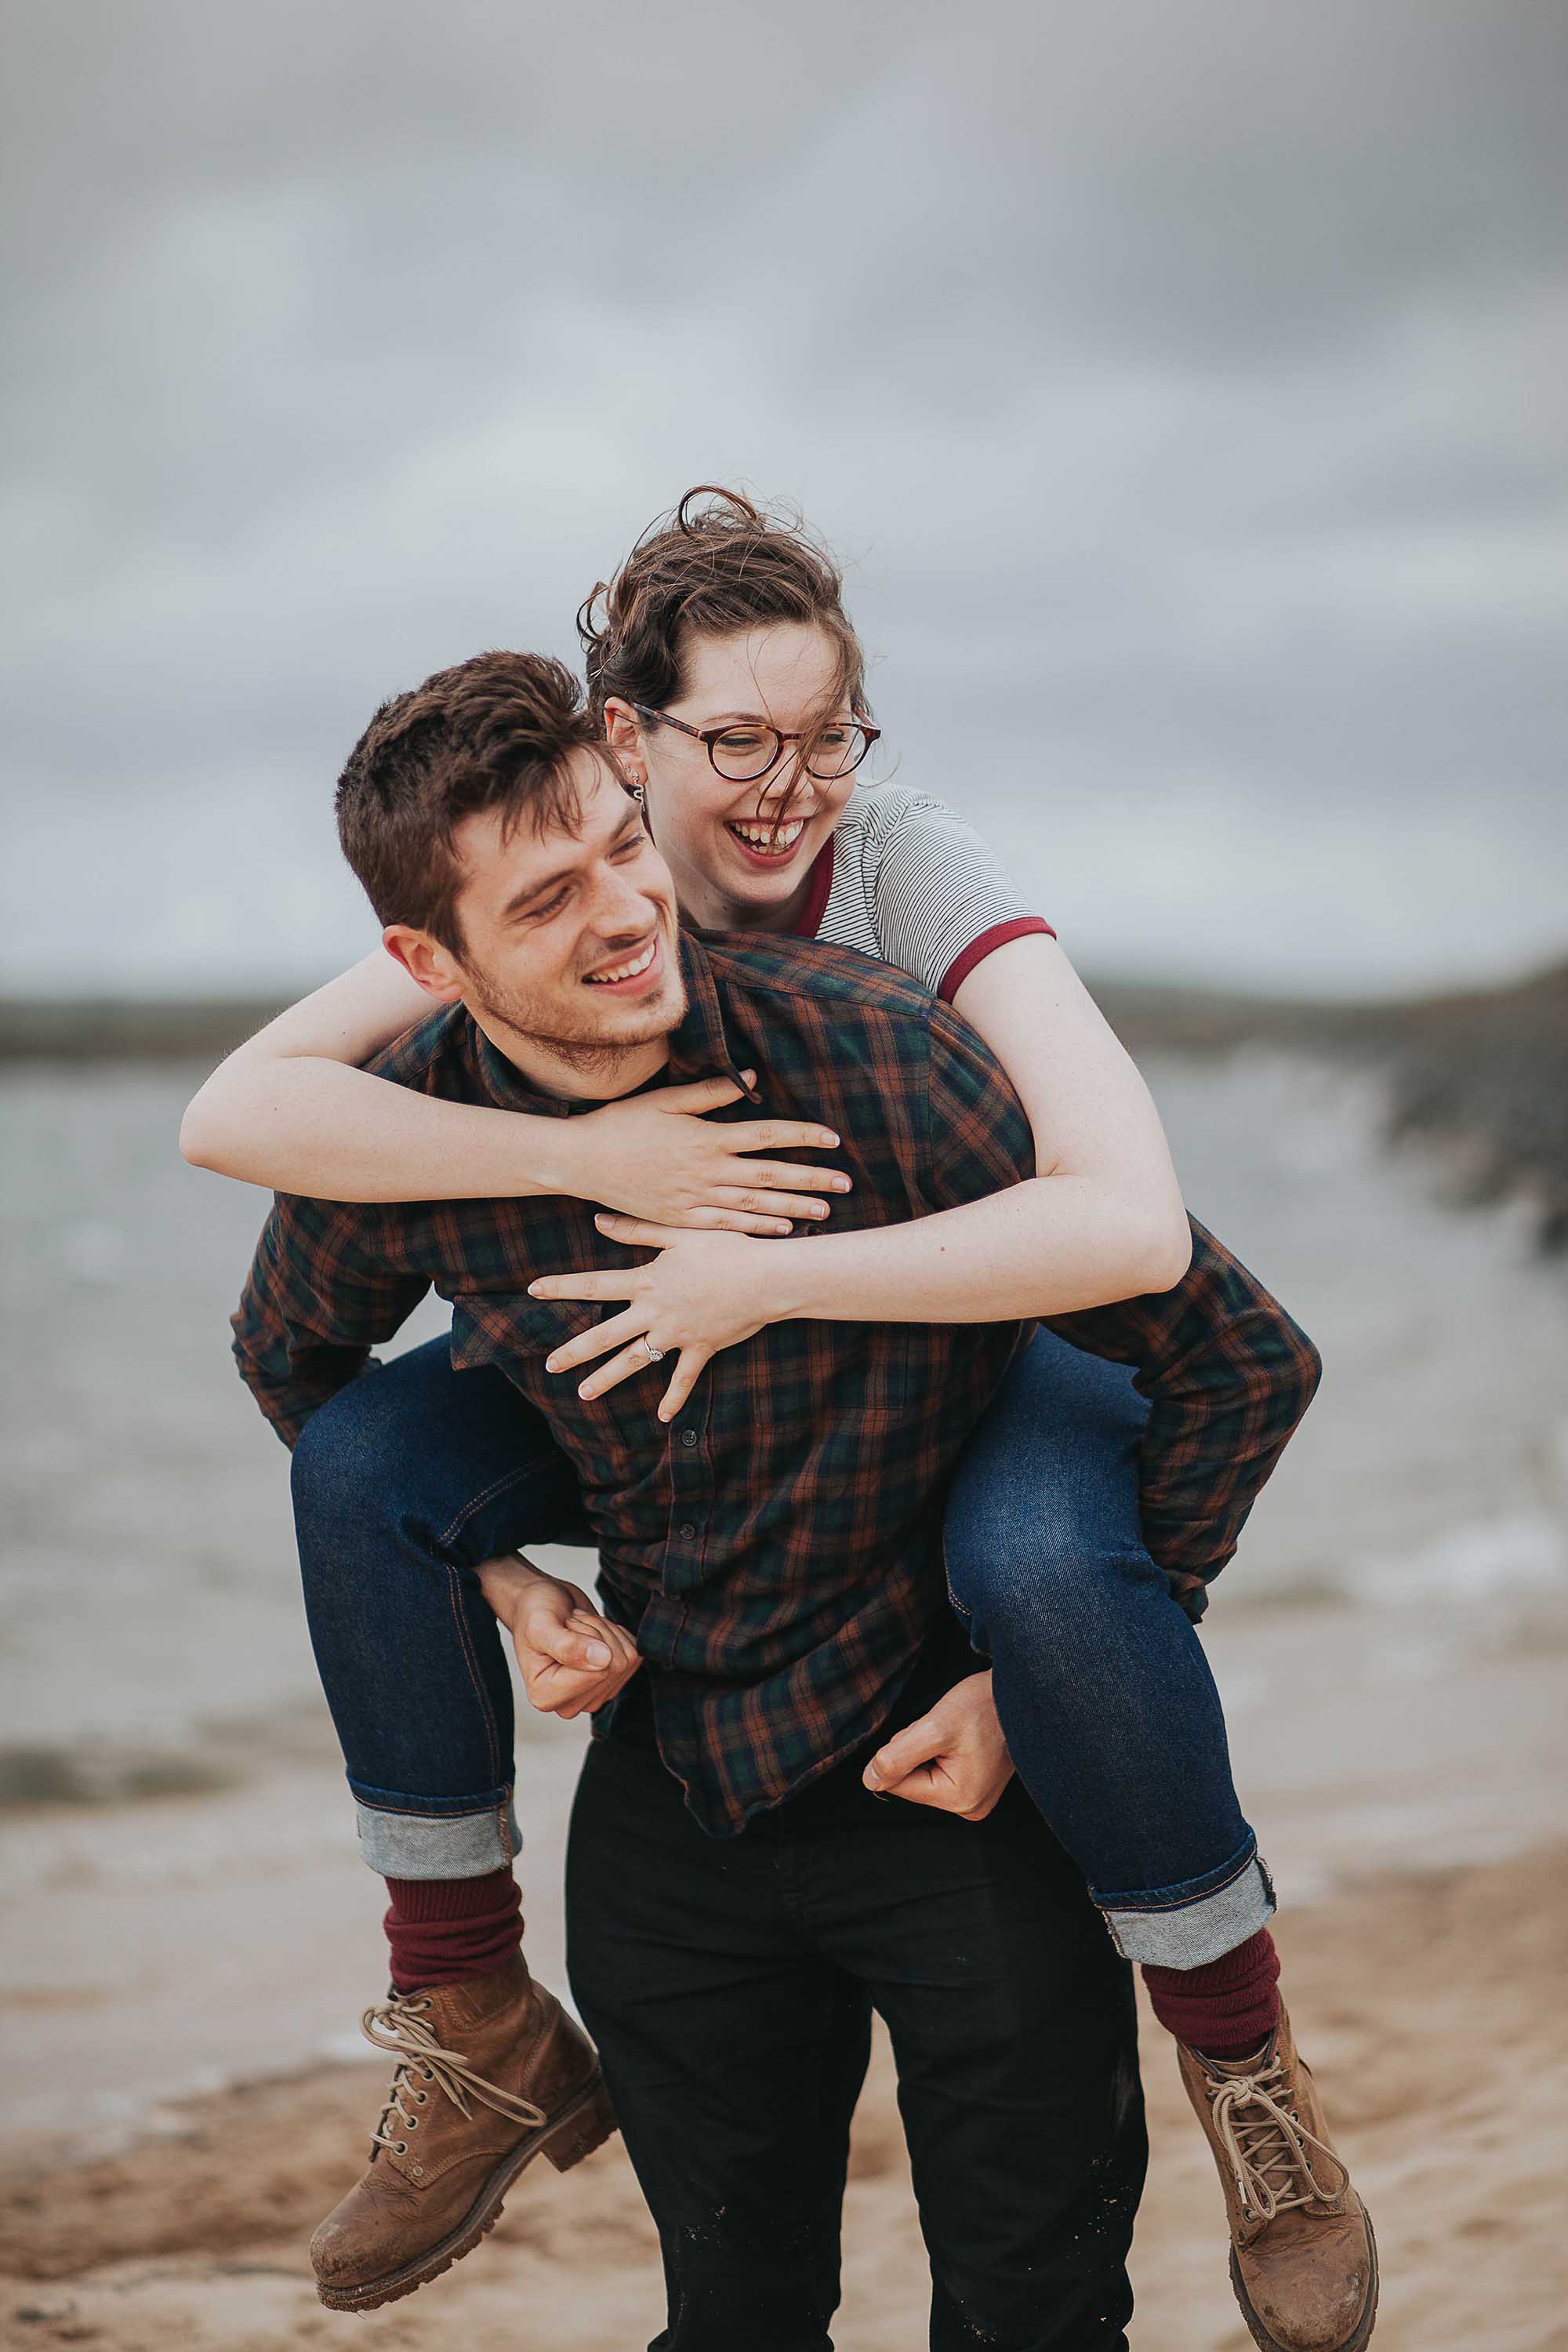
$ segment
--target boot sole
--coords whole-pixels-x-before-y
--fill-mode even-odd
[[[319,2300],[328,2308],[342,2312],[369,2311],[405,2297],[444,2273],[479,2243],[498,2221],[507,2194],[522,2170],[537,2156],[543,2153],[558,2171],[565,2172],[605,2143],[618,2128],[601,2074],[596,2072],[569,2108],[521,2141],[489,2175],[462,2221],[416,2260],[353,2288],[339,2288],[317,2280]]]
[[[1355,2329],[1333,2352],[1363,2352],[1371,2340],[1376,2315],[1379,2294],[1379,2269],[1376,2245],[1370,2217],[1365,2217],[1370,2254],[1370,2277],[1366,2302]],[[1236,2296],[1249,2332],[1260,2352],[1291,2352],[1265,2326],[1247,2296],[1233,2244],[1230,2256],[1230,2274]]]

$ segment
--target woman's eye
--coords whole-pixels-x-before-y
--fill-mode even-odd
[[[755,751],[761,748],[764,740],[759,733],[752,730],[730,730],[718,739],[720,750],[742,753]]]

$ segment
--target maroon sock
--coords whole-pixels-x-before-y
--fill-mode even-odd
[[[1280,2007],[1277,1986],[1280,1964],[1270,1933],[1263,1927],[1240,1946],[1214,1961],[1188,1969],[1144,1964],[1142,1972],[1157,2021],[1179,2041],[1208,2056],[1232,2061],[1248,2054],[1261,2044],[1278,2023]]]
[[[464,1980],[500,1969],[521,1943],[521,1891],[510,1868],[500,1868],[479,1876],[451,1880],[385,1879],[392,1903],[383,1920],[391,1953],[391,1980],[400,1993]]]

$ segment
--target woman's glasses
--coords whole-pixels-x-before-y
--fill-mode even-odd
[[[782,730],[757,721],[734,722],[720,727],[700,730],[668,714],[636,705],[636,714],[646,725],[659,724],[671,727],[704,744],[713,770],[728,781],[742,782],[759,781],[773,771],[789,743],[809,744],[804,762],[807,773],[820,781],[839,781],[858,768],[882,730],[858,722],[837,722],[814,730]]]

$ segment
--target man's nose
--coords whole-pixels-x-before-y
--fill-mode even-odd
[[[649,892],[610,866],[601,868],[592,910],[593,928],[608,940],[642,937],[659,919],[659,903]]]

